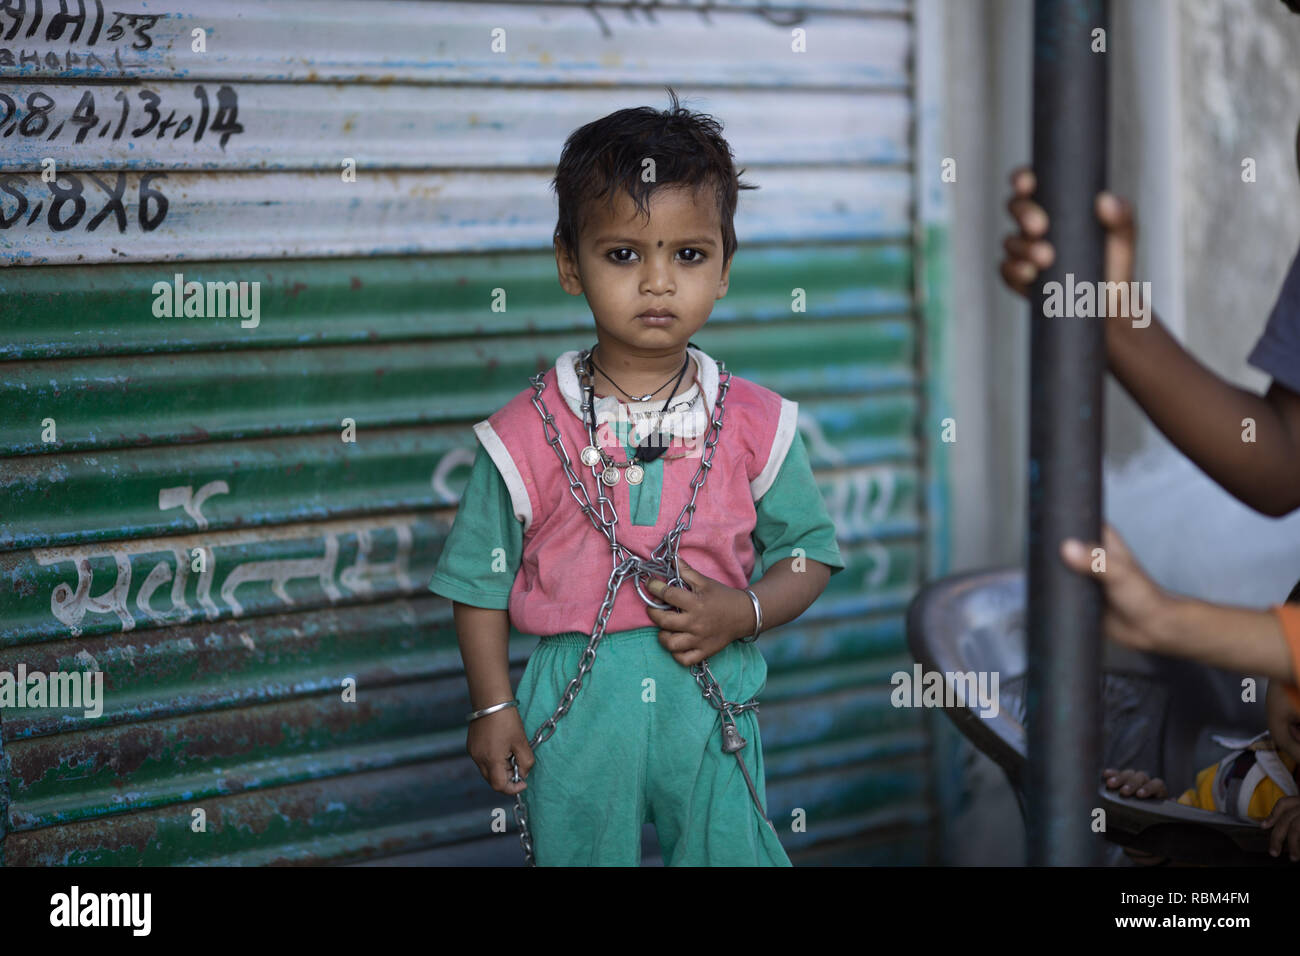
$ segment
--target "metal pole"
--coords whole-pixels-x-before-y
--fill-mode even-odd
[[[1066,568],[1059,556],[1060,541],[1071,536],[1087,541],[1100,539],[1103,374],[1105,357],[1102,319],[1081,317],[1069,290],[1103,278],[1103,234],[1094,212],[1095,195],[1104,187],[1107,149],[1107,52],[1093,52],[1098,28],[1108,44],[1109,0],[1035,0],[1033,80],[1033,165],[1038,181],[1037,200],[1048,212],[1056,258],[1031,297],[1030,435],[1027,597],[1028,629],[1028,763],[1026,781],[1029,865],[1085,865],[1097,862],[1101,837],[1092,830],[1100,770],[1100,588]],[[1064,317],[1046,317],[1044,284],[1061,282]],[[1095,316],[1102,311],[1094,296]]]

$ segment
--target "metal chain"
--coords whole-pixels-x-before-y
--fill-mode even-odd
[[[585,486],[575,473],[554,418],[540,397],[545,388],[544,371],[529,378],[535,392],[531,400],[541,417],[546,441],[555,450],[569,484],[569,493],[599,533],[609,542],[613,563],[605,594],[587,645],[580,658],[577,675],[570,680],[554,712],[538,728],[529,743],[533,751],[555,733],[557,721],[568,712],[594,662],[597,646],[603,637],[619,588],[629,576],[644,603],[665,610],[673,606],[656,601],[643,590],[641,581],[656,577],[664,578],[670,586],[689,588],[680,576],[678,553],[680,538],[692,525],[698,495],[707,478],[722,426],[730,375],[721,361],[719,393],[701,461],[690,483],[691,495],[674,524],[648,558],[640,557],[617,541],[616,528],[618,517],[613,502],[605,495],[601,461],[590,467],[598,492],[599,508],[593,506]],[[766,821],[766,816],[738,751],[746,743],[735,730],[734,715],[759,708],[757,699],[742,703],[727,701],[706,660],[689,668],[708,703],[723,715],[723,750],[735,753],[756,806]],[[522,792],[515,794],[514,813],[526,862],[530,866],[537,865]],[[592,445],[596,447],[596,437],[586,417],[594,397],[590,384],[584,384],[582,412]],[[510,754],[511,782],[521,782],[516,757]],[[585,365],[591,351],[585,350],[579,358]]]

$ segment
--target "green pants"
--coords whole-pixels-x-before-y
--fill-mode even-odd
[[[596,659],[568,713],[558,720],[554,734],[538,746],[523,796],[538,866],[634,866],[640,863],[642,824],[654,823],[666,866],[791,866],[775,832],[755,806],[734,754],[722,752],[721,714],[707,702],[688,668],[678,663],[659,643],[655,627],[606,634],[597,646]],[[517,692],[524,726],[530,737],[553,712],[577,667],[590,635],[576,633],[543,637],[528,662]],[[767,664],[754,644],[734,642],[710,660],[710,667],[728,701],[743,702],[761,694],[766,682]],[[751,710],[736,716],[736,727],[748,743],[740,752],[763,805],[767,807],[760,735],[756,714]]]

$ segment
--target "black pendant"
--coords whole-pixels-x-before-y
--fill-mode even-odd
[[[722,750],[727,753],[735,753],[744,748],[748,741],[740,735],[737,728],[731,724],[724,724],[722,729],[723,737]]]
[[[664,440],[670,436],[660,435],[658,441],[648,438],[636,447],[637,451],[635,457],[644,463],[654,462],[666,452],[668,447]]]

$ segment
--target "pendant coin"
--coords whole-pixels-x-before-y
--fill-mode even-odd
[[[600,462],[601,458],[598,450],[591,445],[584,447],[580,454],[580,459],[585,466],[590,467],[594,467]]]
[[[617,484],[619,480],[619,470],[615,467],[611,466],[606,468],[603,472],[601,478],[605,485],[609,486],[613,486]]]
[[[631,485],[639,485],[642,481],[644,477],[644,470],[639,464],[631,464],[626,471],[626,476],[627,482]]]

